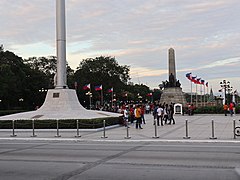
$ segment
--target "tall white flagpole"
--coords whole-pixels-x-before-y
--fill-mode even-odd
[[[101,88],[101,104],[103,107],[103,90]]]
[[[192,103],[192,81],[190,79],[191,87],[191,105]]]
[[[66,81],[66,35],[65,16],[65,0],[56,0],[56,27],[57,45],[57,67],[56,84],[55,82],[56,86],[55,88],[60,89],[67,88]]]
[[[196,108],[197,106],[197,82],[196,84]]]
[[[205,90],[205,84],[204,87],[204,108],[205,106],[205,95],[206,97]]]
[[[113,87],[112,89],[112,109],[113,107]]]

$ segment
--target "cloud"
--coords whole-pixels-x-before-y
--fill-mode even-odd
[[[136,68],[131,68],[130,73],[130,74],[132,78],[141,77],[149,77],[156,76],[158,77],[164,75],[168,73],[168,70],[161,70],[148,68],[142,67],[138,67]]]
[[[231,76],[235,82],[240,75],[238,69],[240,68],[239,57],[240,26],[239,22],[240,14],[240,3],[236,0],[220,0],[216,1],[202,0],[161,0],[163,1],[155,0],[124,0],[120,1],[114,0],[66,0],[66,7],[67,41],[67,58],[70,65],[74,70],[82,59],[104,55],[114,56],[120,65],[130,65],[132,80],[138,83],[138,79],[143,82],[147,82],[152,87],[156,87],[162,81],[168,79],[168,49],[172,46],[175,50],[178,78],[182,82],[183,90],[189,90],[189,83],[185,77],[185,73],[191,71],[202,77],[211,81],[217,89],[219,79]],[[35,54],[40,56],[45,54],[54,55],[56,43],[55,22],[55,1],[51,0],[23,0],[19,1],[13,0],[0,0],[1,44],[4,44],[5,49],[14,50],[22,56],[26,58]],[[240,89],[240,84],[236,82],[236,86]]]
[[[201,68],[215,68],[221,66],[225,67],[230,65],[231,66],[238,65],[239,62],[240,64],[240,57],[234,57],[236,58],[231,58],[227,59],[219,60],[204,66]]]

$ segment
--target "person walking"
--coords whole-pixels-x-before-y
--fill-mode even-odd
[[[136,120],[136,128],[137,130],[139,126],[140,129],[144,129],[141,127],[141,122],[142,124],[141,119],[141,109],[139,105],[138,104],[134,112],[134,113]]]

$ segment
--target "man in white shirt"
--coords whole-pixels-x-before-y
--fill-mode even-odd
[[[161,126],[163,126],[163,109],[161,105],[160,105],[157,110],[157,124],[159,127],[159,120],[161,117]]]

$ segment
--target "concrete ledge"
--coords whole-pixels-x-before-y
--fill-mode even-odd
[[[54,138],[43,138],[33,137],[25,138],[11,137],[9,137],[4,138],[0,138],[0,140],[9,140],[28,141],[59,141],[59,142],[63,141],[67,141],[72,142],[70,141],[79,142],[117,142],[119,143],[124,142],[128,142],[132,143],[137,142],[160,142],[179,143],[231,143],[240,144],[240,141],[228,140],[216,140],[212,141],[206,140],[174,140],[156,139],[151,139],[139,140],[127,139],[117,140],[101,139],[99,136],[99,139],[85,139],[81,137],[75,138],[60,138],[62,137]]]

